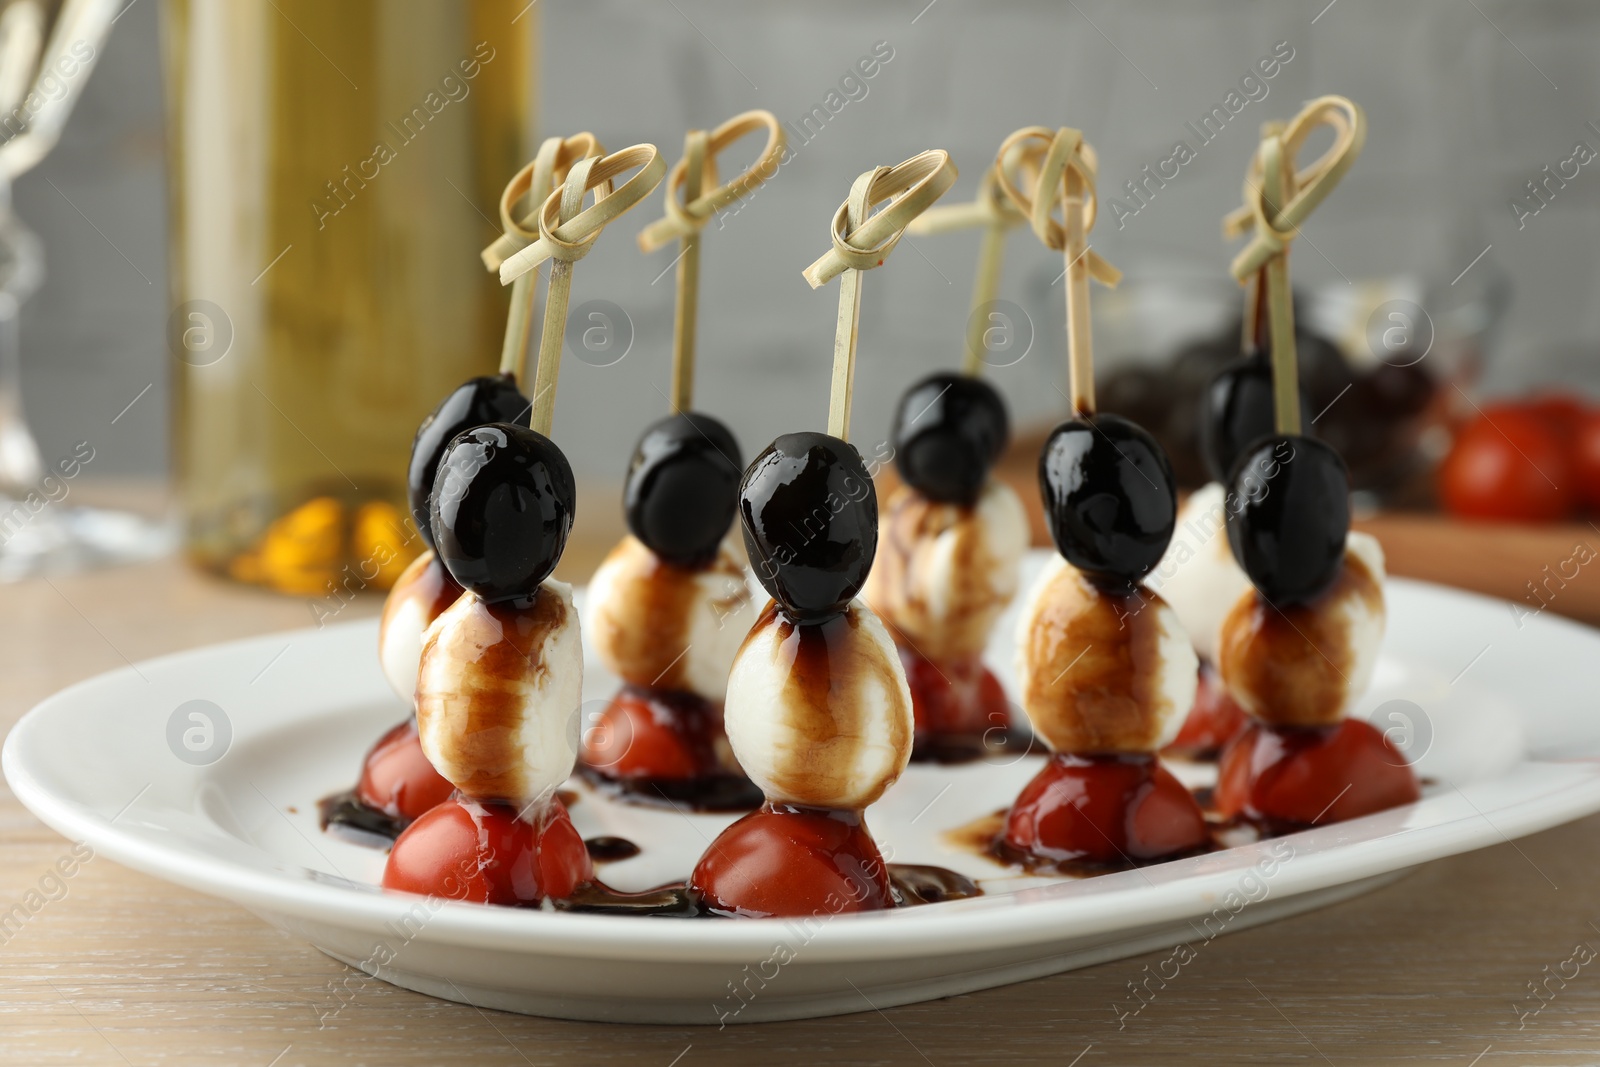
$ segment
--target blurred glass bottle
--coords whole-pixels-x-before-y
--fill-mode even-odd
[[[421,547],[404,514],[404,473],[410,442],[421,418],[456,384],[496,368],[508,299],[478,258],[493,234],[498,191],[531,153],[537,10],[519,0],[167,0],[164,29],[171,223],[169,347],[177,359],[174,445],[189,559],[204,568],[297,595],[344,598],[362,588],[386,588]]]

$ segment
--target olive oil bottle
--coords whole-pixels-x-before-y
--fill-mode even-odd
[[[532,153],[537,8],[521,0],[169,0],[164,11],[170,210],[168,344],[176,360],[173,445],[189,559],[206,569],[292,594],[324,599],[388,586],[421,547],[404,507],[404,475],[410,441],[422,417],[461,380],[495,370],[508,300],[478,254],[495,236],[499,189]]]

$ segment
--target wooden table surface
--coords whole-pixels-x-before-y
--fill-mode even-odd
[[[230,1065],[276,1067],[304,1064],[468,1064],[478,1066],[585,1063],[680,1067],[714,1064],[961,1064],[1300,1063],[1580,1064],[1600,1062],[1600,963],[1573,970],[1600,950],[1600,816],[1519,841],[1428,865],[1386,889],[1326,910],[1218,938],[1120,1027],[1114,1005],[1128,1006],[1128,987],[1170,950],[969,996],[821,1020],[715,1028],[582,1024],[482,1011],[371,982],[348,1008],[322,1028],[316,1007],[351,970],[233,906],[96,859],[89,860],[16,934],[0,934],[0,1064]],[[67,684],[144,657],[309,623],[307,604],[226,585],[168,562],[0,587],[0,729],[7,730],[28,707]],[[6,791],[0,794],[0,912],[36,888],[72,845],[40,824]],[[573,568],[592,566],[605,540],[596,535],[574,547]],[[350,610],[372,614],[376,600]]]

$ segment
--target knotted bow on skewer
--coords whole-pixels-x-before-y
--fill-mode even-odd
[[[1044,145],[1019,142],[1001,154],[983,174],[975,199],[969,203],[936,207],[911,222],[906,232],[915,235],[935,235],[973,227],[983,227],[984,231],[975,278],[962,369],[964,374],[975,375],[981,371],[984,339],[990,321],[983,310],[997,298],[1001,260],[1006,234],[1013,228],[1029,221],[1028,217],[1004,192],[1001,185],[1003,173],[1015,185],[1020,172],[1031,184],[1036,184],[1045,153]]]
[[[802,273],[813,289],[842,274],[830,400],[828,434],[847,440],[855,355],[859,326],[861,281],[864,271],[883,265],[911,221],[927,209],[953,185],[958,174],[947,151],[928,150],[893,167],[876,167],[859,175],[831,222],[830,233],[832,247]],[[873,206],[888,202],[878,214],[871,214]]]
[[[1049,249],[1063,252],[1066,263],[1066,318],[1071,405],[1077,414],[1092,414],[1095,408],[1089,302],[1089,278],[1113,288],[1120,282],[1121,273],[1101,258],[1087,242],[1087,233],[1094,225],[1097,209],[1096,189],[1097,157],[1079,130],[1063,127],[1053,133],[1046,128],[1034,126],[1015,131],[1003,143],[996,159],[1004,160],[1008,151],[1031,140],[1048,143],[1031,196],[1025,194],[1002,169],[998,178],[1005,194],[1028,219],[1035,234]],[[1061,206],[1061,221],[1052,217],[1057,203]]]
[[[648,225],[638,236],[639,249],[648,254],[677,237],[683,246],[678,261],[671,403],[674,414],[688,409],[692,402],[701,230],[717,212],[752,191],[775,174],[786,147],[786,137],[774,114],[765,110],[752,110],[731,118],[709,133],[693,129],[686,134],[684,158],[674,165],[666,181],[665,217]],[[765,129],[768,139],[759,157],[735,178],[719,186],[716,155],[744,135]]]
[[[571,166],[564,181],[550,192],[536,214],[538,239],[500,263],[499,271],[502,284],[512,284],[545,261],[553,260],[543,322],[532,400],[532,428],[548,437],[553,417],[554,397],[570,295],[573,264],[587,255],[603,228],[642,200],[661,183],[667,168],[656,146],[642,143],[603,157],[584,157]],[[637,166],[637,173],[613,191],[613,179]],[[594,203],[585,210],[582,203],[590,190],[595,193]]]
[[[1286,125],[1271,122],[1263,127],[1263,138],[1252,160],[1244,182],[1244,205],[1223,218],[1223,233],[1228,238],[1245,232],[1254,224],[1252,238],[1231,263],[1231,272],[1244,285],[1263,270],[1273,366],[1275,415],[1278,431],[1293,434],[1301,432],[1292,297],[1288,268],[1289,242],[1300,234],[1299,227],[1351,167],[1365,143],[1366,121],[1363,109],[1344,96],[1329,95],[1310,102]],[[1293,161],[1313,131],[1323,125],[1333,129],[1334,143],[1307,167],[1296,171]]]
[[[592,133],[583,132],[568,138],[552,137],[543,141],[534,159],[520,170],[505,187],[499,201],[499,214],[504,233],[480,254],[487,269],[497,271],[505,259],[536,241],[539,236],[536,210],[550,194],[555,184],[565,179],[571,167],[579,160],[604,154],[604,148]],[[499,370],[525,379],[528,324],[536,291],[536,274],[528,273],[518,278],[514,284]],[[515,211],[524,200],[533,209],[519,219]]]

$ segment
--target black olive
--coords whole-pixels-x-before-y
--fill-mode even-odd
[[[795,621],[818,622],[841,613],[864,585],[873,563],[878,537],[878,511],[874,485],[857,450],[847,442],[825,434],[812,432],[781,435],[750,464],[741,483],[740,509],[747,552],[760,583]]]
[[[891,437],[896,455],[896,465],[904,481],[932,500],[969,506],[975,502],[991,467],[1005,449],[1010,434],[1005,402],[991,384],[972,376],[946,372],[933,374],[909,387],[897,406]]]
[[[1175,528],[1177,506],[1173,474],[1168,458],[1155,439],[1138,425],[1117,415],[1102,413],[1066,420],[1052,431],[1040,455],[1039,476],[1046,518],[1054,540],[1063,557],[1100,584],[1121,590],[1132,586],[1155,567],[1166,550]]]
[[[438,556],[457,583],[491,603],[528,600],[558,564],[574,519],[576,489],[572,469],[562,451],[549,439],[528,428],[505,422],[468,429],[449,442],[441,459],[431,505],[431,523]]]
[[[407,478],[408,504],[419,533],[430,548],[434,544],[429,521],[430,499],[440,458],[449,442],[465,430],[488,423],[507,422],[528,425],[531,406],[510,375],[475,377],[456,388],[421,423],[413,442]]]
[[[1307,436],[1278,434],[1262,440],[1240,456],[1229,479],[1230,499],[1226,522],[1231,551],[1259,592],[1271,603],[1280,607],[1308,602],[1326,590],[1341,572],[1350,518],[1348,472],[1338,452],[1326,443]]]
[[[1217,374],[1201,394],[1200,427],[1201,450],[1212,481],[1225,482],[1240,453],[1276,430],[1272,373],[1269,359],[1262,353],[1240,358]],[[1301,400],[1302,426],[1310,427],[1311,416],[1302,390]]]
[[[624,512],[630,531],[659,557],[684,568],[703,567],[714,559],[737,511],[742,466],[738,445],[730,430],[720,421],[704,413],[682,412],[653,423],[642,434],[630,463],[624,490]]]

